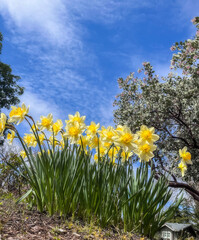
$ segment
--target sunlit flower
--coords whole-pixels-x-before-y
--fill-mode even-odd
[[[92,136],[96,135],[100,126],[99,122],[97,125],[96,123],[92,121],[90,125],[88,126],[87,127],[87,132],[86,130],[87,135],[91,135]]]
[[[4,129],[5,131],[5,126],[7,118],[5,114],[3,113],[1,113],[0,122],[0,136],[3,135]]]
[[[82,125],[86,124],[84,122],[86,118],[86,116],[83,116],[81,117],[79,112],[76,112],[74,116],[70,114],[68,115],[69,119],[69,120],[64,121],[66,122],[66,124],[78,122],[81,126],[82,123]]]
[[[185,148],[179,150],[179,154],[182,159],[182,161],[186,164],[192,164],[191,157],[191,153],[189,152],[187,152],[187,147],[183,147]]]
[[[40,117],[41,121],[41,122],[42,123],[38,122],[37,123],[38,128],[42,131],[46,129],[49,131],[50,131],[53,123],[53,116],[51,113],[46,116],[48,117],[42,116]]]
[[[35,138],[34,134],[25,134],[24,138],[23,139],[25,143],[26,143],[28,147],[36,147],[37,143],[37,142]]]
[[[12,123],[18,124],[22,122],[27,114],[28,114],[29,110],[29,107],[26,107],[24,103],[23,102],[22,107],[19,107],[11,106],[12,109],[10,113],[9,114],[9,118],[10,116],[9,122],[14,122]]]
[[[58,141],[55,136],[51,135],[49,138],[50,143],[53,147],[53,144],[55,147],[58,143]]]
[[[97,148],[101,146],[101,142],[100,138],[96,135],[94,137],[90,138],[90,142],[89,146],[92,150],[93,149]]]
[[[141,162],[143,159],[146,163],[147,162],[154,156],[153,151],[156,150],[157,147],[156,146],[152,144],[145,143],[143,144],[139,144],[138,143],[137,148],[134,152],[139,156]]]
[[[39,129],[37,125],[36,124],[36,128],[34,124],[33,124],[30,130],[31,132],[35,131],[39,131]]]
[[[25,151],[21,151],[20,154],[23,159],[27,157],[26,152]]]
[[[123,148],[125,152],[129,152],[128,151],[130,152],[136,149],[136,143],[135,145],[136,135],[134,134],[132,134],[131,130],[126,126],[124,126],[122,131],[117,131],[117,136],[115,136],[113,137],[115,145],[118,146],[124,147]]]
[[[182,177],[184,177],[184,173],[187,169],[187,165],[182,161],[178,164],[178,167],[181,171]]]
[[[57,135],[61,130],[63,126],[63,124],[61,120],[60,119],[58,120],[54,123],[53,123],[51,131],[55,132],[54,133],[54,135]]]
[[[9,143],[9,144],[13,144],[12,143],[15,137],[15,132],[13,130],[9,130],[11,131],[7,134],[7,139]]]
[[[85,126],[78,123],[79,122],[75,122],[72,124],[67,124],[65,130],[66,128],[66,132],[64,133],[64,137],[68,138],[71,142],[72,144],[77,143],[80,137],[84,131],[85,130]]]
[[[133,154],[133,152],[128,152],[122,151],[121,154],[121,158],[122,162],[128,161],[128,160]]]
[[[41,133],[37,136],[39,136],[40,144],[42,145],[45,138],[45,135],[42,133]]]
[[[142,125],[140,129],[141,130],[136,133],[139,137],[138,143],[139,142],[146,143],[150,144],[158,140],[159,138],[159,136],[155,134],[154,135],[155,130],[154,127],[148,128],[147,126],[143,125]]]
[[[110,126],[106,129],[103,129],[103,133],[101,138],[102,142],[108,142],[112,143],[114,142],[114,138],[113,137],[117,135],[117,133],[114,129],[114,128]]]
[[[78,139],[77,144],[81,145],[86,152],[87,145],[88,147],[90,143],[90,137],[88,136],[82,136],[84,135],[80,136],[79,141]]]

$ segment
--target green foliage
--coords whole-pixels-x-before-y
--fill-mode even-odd
[[[198,99],[199,85],[199,66],[198,62],[199,56],[199,18],[195,18],[193,21],[197,28],[197,32],[193,39],[189,39],[184,42],[177,43],[170,49],[176,51],[171,62],[171,68],[182,72],[182,74],[177,74],[174,72],[169,73],[167,77],[159,78],[155,73],[150,63],[145,61],[142,68],[137,71],[142,72],[146,75],[140,78],[133,76],[136,74],[132,73],[126,79],[120,78],[118,80],[119,87],[122,89],[122,93],[118,95],[114,103],[117,108],[114,113],[114,121],[118,124],[127,124],[134,133],[143,124],[148,126],[155,127],[156,131],[160,137],[157,143],[158,149],[155,153],[156,168],[157,166],[162,173],[166,169],[173,174],[179,177],[181,172],[177,169],[177,161],[175,161],[179,150],[186,146],[191,153],[193,165],[189,167],[184,179],[187,181],[199,182],[199,123],[198,119],[199,115],[199,103]]]
[[[1,147],[0,156],[0,187],[8,190],[9,191],[18,191],[19,194],[21,194],[21,189],[24,182],[24,180],[17,170],[14,170],[20,168],[22,172],[23,171],[22,162],[20,157],[16,154],[12,152],[8,152],[4,151],[3,147]]]
[[[15,105],[19,103],[19,99],[18,96],[23,94],[24,90],[24,88],[17,85],[17,83],[20,78],[19,76],[16,76],[12,74],[12,70],[10,66],[0,61],[0,100],[1,98],[0,105],[0,110],[4,107],[9,109],[10,105]],[[1,55],[2,43],[3,37],[1,33],[0,34],[0,53]]]
[[[85,221],[97,223],[105,228],[112,225],[121,229],[122,228],[126,231],[137,231],[147,236],[153,237],[156,231],[167,221],[171,218],[178,207],[181,200],[166,209],[164,209],[171,196],[171,192],[168,190],[167,181],[163,176],[159,181],[155,181],[153,175],[148,168],[148,164],[142,164],[137,170],[135,174],[132,164],[120,164],[114,165],[108,160],[108,156],[101,158],[98,163],[93,162],[91,153],[85,154],[81,147],[75,145],[71,146],[66,142],[63,150],[51,151],[44,150],[41,154],[34,155],[24,144],[27,154],[27,160],[22,160],[27,174],[23,175],[29,183],[31,189],[20,198],[19,202],[26,198],[31,205],[36,205],[39,211],[47,211],[51,215],[56,214],[77,217]]]

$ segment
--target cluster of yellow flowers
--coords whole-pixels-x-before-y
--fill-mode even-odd
[[[100,124],[93,122],[87,127],[85,123],[86,116],[80,116],[80,112],[76,112],[75,115],[68,115],[69,119],[64,122],[66,122],[65,131],[63,128],[63,124],[60,119],[55,122],[53,120],[53,115],[49,114],[46,116],[41,116],[39,121],[31,127],[31,133],[27,134],[23,137],[23,141],[27,144],[28,147],[36,147],[38,142],[36,138],[35,131],[37,131],[39,140],[41,145],[44,144],[44,140],[49,142],[53,146],[64,147],[65,140],[68,139],[71,144],[77,144],[82,146],[85,151],[95,149],[96,151],[94,156],[94,160],[98,161],[99,158],[98,153],[101,157],[107,154],[113,163],[119,155],[123,161],[128,160],[135,152],[142,162],[142,160],[147,162],[154,156],[153,152],[156,148],[155,142],[159,139],[158,135],[154,134],[155,130],[153,127],[149,128],[143,124],[140,129],[134,135],[127,126],[118,125],[115,129],[111,126],[105,128],[103,125],[100,130]],[[7,138],[11,144],[16,136],[15,135],[16,129],[10,123],[19,124],[25,119],[32,117],[28,115],[29,109],[23,102],[22,107],[11,106],[12,109],[10,113],[8,122],[5,114],[1,112],[0,125],[0,134],[2,134],[6,127],[12,131],[7,136]],[[191,154],[188,152],[186,147],[179,151],[182,161],[178,166],[182,172],[182,176],[184,176],[184,172],[187,168],[187,164],[192,164],[191,159]],[[52,133],[52,134],[48,139],[43,131],[46,130]],[[26,157],[25,151],[21,151],[21,156]],[[56,137],[60,132],[61,140],[56,138]]]
[[[188,164],[192,164],[191,157],[191,156],[190,152],[187,152],[187,147],[183,147],[185,148],[179,150],[179,154],[181,158],[181,162],[178,164],[178,168],[181,170],[182,176],[182,177],[184,176],[184,172],[187,170],[187,166]]]

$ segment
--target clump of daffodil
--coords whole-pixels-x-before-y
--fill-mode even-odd
[[[69,114],[68,116],[69,120],[64,121],[66,122],[66,124],[72,123],[72,124],[76,122],[77,122],[81,125],[85,125],[84,120],[85,122],[86,116],[83,116],[81,117],[79,112],[76,112],[75,115],[73,115]]]
[[[63,126],[63,124],[61,120],[59,119],[54,123],[52,125],[51,131],[55,134],[53,135],[57,135],[61,130]]]
[[[99,127],[100,129],[100,124],[98,123],[97,125],[96,123],[92,121],[90,125],[88,126],[87,127],[86,134],[91,136],[95,136],[97,134]]]
[[[142,160],[146,162],[147,162],[152,158],[154,157],[153,151],[155,151],[157,147],[155,145],[147,143],[141,143],[139,144],[138,142],[137,147],[137,149],[135,149],[135,153],[137,154],[140,159],[141,162]]]
[[[179,150],[179,154],[182,159],[182,161],[186,164],[192,164],[191,157],[191,153],[189,152],[187,152],[187,147],[183,147],[185,148]]]
[[[46,116],[41,116],[40,118],[41,122],[37,122],[37,127],[42,131],[46,129],[49,131],[51,130],[53,123],[53,116],[51,113],[49,114],[45,117]]]
[[[23,139],[25,143],[26,143],[28,147],[36,147],[37,143],[36,139],[34,134],[30,133],[32,134],[25,134],[24,138]]]
[[[178,164],[178,168],[180,169],[182,176],[183,178],[184,176],[184,174],[187,169],[187,165],[182,161]]]
[[[65,134],[64,132],[64,137],[69,139],[71,143],[72,144],[77,143],[85,129],[85,126],[78,123],[79,122],[75,122],[73,123],[68,123],[65,128],[66,130]]]
[[[3,113],[1,113],[0,122],[0,136],[4,134],[3,133],[5,129],[6,122],[7,118],[5,114]]]
[[[15,137],[15,132],[13,130],[9,130],[11,131],[7,134],[7,139],[9,143],[9,144],[13,144],[12,143]]]
[[[148,128],[147,126],[143,125],[140,128],[140,129],[141,130],[136,133],[137,134],[139,138],[138,142],[141,143],[146,143],[151,144],[158,140],[159,138],[159,136],[155,134],[154,135],[155,130],[154,127]]]
[[[131,131],[127,126],[123,126],[123,129],[121,130],[117,130],[117,135],[113,137],[114,142],[116,146],[119,146],[123,148],[125,152],[129,152],[134,151],[137,147],[135,142],[137,138],[137,137],[134,133],[133,135]]]
[[[17,124],[19,124],[23,121],[25,117],[28,113],[29,111],[29,107],[26,107],[24,103],[23,102],[22,107],[18,107],[12,106],[11,107],[12,110],[10,111],[9,116],[10,117],[9,122]]]

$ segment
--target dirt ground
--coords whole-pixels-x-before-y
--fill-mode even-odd
[[[115,239],[137,240],[141,238],[134,234],[124,234],[120,233],[115,229],[104,230],[96,226],[93,226],[76,221],[71,221],[70,219],[64,220],[59,217],[50,217],[45,213],[41,213],[35,210],[28,210],[24,204],[20,204],[16,205],[14,198],[12,194],[4,193],[0,192],[0,240],[29,240],[52,240],[50,239],[58,240],[71,239],[69,240],[84,239]]]

